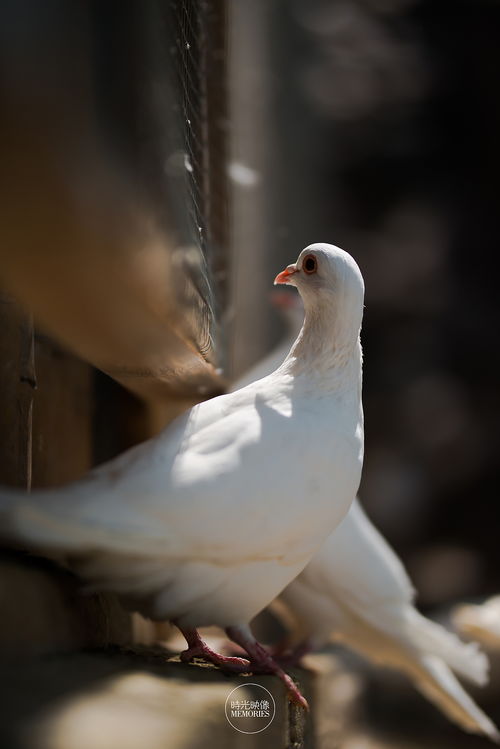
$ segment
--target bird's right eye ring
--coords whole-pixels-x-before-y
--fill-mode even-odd
[[[317,270],[317,260],[314,255],[310,254],[305,257],[303,261],[302,268],[305,273],[309,275],[314,274]]]

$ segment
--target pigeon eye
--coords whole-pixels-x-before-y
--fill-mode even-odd
[[[315,255],[309,255],[304,259],[302,269],[307,274],[314,274],[317,270],[317,261]]]

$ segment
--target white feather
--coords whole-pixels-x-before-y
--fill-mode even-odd
[[[500,596],[497,595],[490,598],[481,604],[463,604],[455,607],[452,613],[452,619],[454,624],[458,631],[469,637],[474,637],[487,648],[496,651],[500,650]]]
[[[346,517],[330,536],[301,573],[281,594],[279,601],[286,605],[288,622],[293,625],[295,641],[306,640],[316,648],[331,639],[341,642],[378,664],[392,667],[406,674],[424,695],[466,731],[483,733],[496,742],[499,737],[496,727],[465,692],[450,669],[480,686],[487,681],[488,661],[475,643],[463,643],[453,634],[421,615],[414,606],[414,588],[399,558],[366,516],[359,502],[355,500]],[[279,352],[291,344],[300,325],[300,306],[296,303],[294,316],[288,311],[289,335],[280,347]],[[254,375],[264,376],[275,354],[271,352],[266,359],[253,369]]]
[[[135,608],[157,619],[174,619],[184,626],[244,624],[266,606],[301,570],[331,530],[343,519],[359,485],[363,453],[363,428],[361,398],[361,351],[359,342],[364,286],[358,267],[348,254],[331,245],[317,244],[305,249],[288,275],[303,297],[307,317],[291,353],[276,372],[242,389],[195,406],[154,439],[131,450],[68,487],[26,495],[5,491],[0,497],[4,533],[40,549],[57,549],[69,554],[76,569],[94,588],[116,590]],[[313,253],[318,261],[317,273],[310,277],[302,269],[303,258]]]

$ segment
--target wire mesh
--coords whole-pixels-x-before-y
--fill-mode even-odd
[[[184,223],[190,245],[197,246],[203,266],[201,274],[199,265],[185,268],[205,305],[206,337],[201,343],[201,352],[210,358],[215,317],[215,299],[220,310],[224,306],[227,257],[227,204],[225,142],[226,111],[225,106],[225,16],[224,3],[220,0],[179,0],[170,4],[174,41],[171,50],[175,70],[176,102],[185,169]]]

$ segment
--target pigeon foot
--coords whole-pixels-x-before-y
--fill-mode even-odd
[[[218,666],[222,669],[243,673],[251,670],[249,661],[243,658],[222,655],[211,649],[202,639],[196,629],[179,628],[188,643],[188,648],[181,653],[180,657],[183,662],[188,662],[192,660],[196,657],[199,657]]]
[[[247,627],[239,626],[232,626],[225,629],[228,637],[242,647],[248,654],[250,658],[250,663],[246,670],[254,673],[269,674],[274,674],[286,685],[289,697],[294,702],[301,707],[308,711],[309,709],[308,703],[293,680],[281,667],[267,650],[257,642]]]

